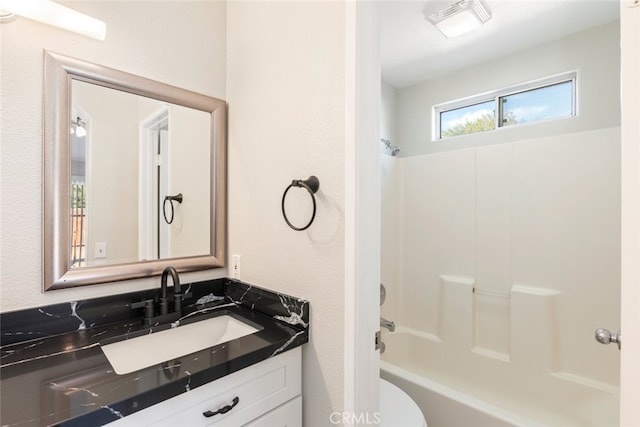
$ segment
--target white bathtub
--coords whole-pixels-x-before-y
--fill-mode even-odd
[[[387,350],[381,355],[381,377],[395,384],[407,392],[420,407],[429,427],[483,427],[532,426],[558,427],[581,426],[605,427],[618,425],[618,410],[619,395],[617,387],[594,383],[590,384],[567,375],[537,371],[503,360],[495,359],[472,351],[448,348],[434,338],[410,329],[399,327],[395,332],[382,335]]]

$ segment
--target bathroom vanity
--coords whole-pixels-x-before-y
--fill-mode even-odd
[[[141,411],[109,424],[115,427],[138,427],[147,425],[173,427],[180,425],[192,427],[213,425],[218,426],[239,426],[243,425],[270,427],[279,426],[302,426],[301,373],[301,351],[299,347],[256,364]]]
[[[308,341],[309,305],[306,301],[230,279],[216,280],[184,285],[191,296],[184,300],[184,311],[179,323],[146,325],[143,321],[143,309],[133,308],[137,303],[154,297],[154,290],[144,291],[0,314],[2,333],[0,388],[2,425],[39,426],[48,425],[79,426],[112,424],[116,426],[167,425],[237,425],[270,426],[276,424],[301,425],[301,345]],[[122,345],[143,364],[130,368],[120,366],[102,349],[113,345]],[[205,348],[193,352],[188,342],[181,339],[182,330],[186,336],[220,334],[220,340],[209,342]],[[155,361],[145,364],[146,354],[151,358],[167,350],[178,351],[179,356],[158,356],[162,362]],[[138,341],[154,335],[163,338],[156,343]]]
[[[178,273],[226,267],[226,101],[122,71],[46,50],[43,54],[44,101],[43,132],[43,291],[160,276],[160,288],[100,298],[75,301],[0,314],[0,426],[97,426],[111,423],[122,426],[161,425],[301,425],[301,345],[308,341],[309,302],[235,280],[221,279],[181,285]],[[95,190],[89,197],[87,182],[109,182],[108,189]],[[111,208],[119,206],[136,206],[138,214]],[[128,192],[132,182],[139,182],[138,191]],[[179,227],[172,228],[175,201],[176,217]],[[125,160],[128,167],[108,166]],[[169,294],[167,278],[171,276],[173,289]],[[98,242],[86,237],[100,235]]]

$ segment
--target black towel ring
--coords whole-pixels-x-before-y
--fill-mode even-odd
[[[164,198],[162,210],[163,210],[163,215],[164,219],[167,224],[172,224],[172,223],[174,219],[174,208],[173,201],[175,201],[181,204],[183,200],[183,196],[182,193],[178,193],[177,195],[173,196],[167,196]],[[171,207],[171,215],[170,219],[167,218],[166,205],[167,202],[169,202]]]
[[[315,217],[316,211],[316,202],[314,194],[318,191],[320,183],[316,176],[311,176],[305,180],[293,180],[289,186],[285,190],[283,195],[281,204],[282,212],[285,222],[293,229],[297,231],[302,231],[308,228],[313,222]],[[312,215],[308,223],[303,227],[297,227],[292,224],[289,220],[286,214],[285,207],[285,202],[286,196],[288,192],[292,187],[302,187],[306,189],[309,193],[312,199],[313,205],[313,210]]]

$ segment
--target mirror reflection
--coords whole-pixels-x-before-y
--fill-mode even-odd
[[[44,59],[44,169],[43,289],[47,290],[133,279],[158,275],[169,265],[183,272],[224,267],[226,234],[226,103],[222,100],[121,71],[45,50]]]
[[[72,231],[70,267],[83,267],[105,264],[204,255],[209,252],[210,180],[210,114],[205,112],[73,79],[71,86],[72,95],[70,132],[71,144],[71,213]]]

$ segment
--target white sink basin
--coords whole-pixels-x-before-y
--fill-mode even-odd
[[[244,336],[251,334],[259,330],[229,315],[220,316],[139,337],[101,346],[104,353],[117,374],[126,374],[173,359]]]

